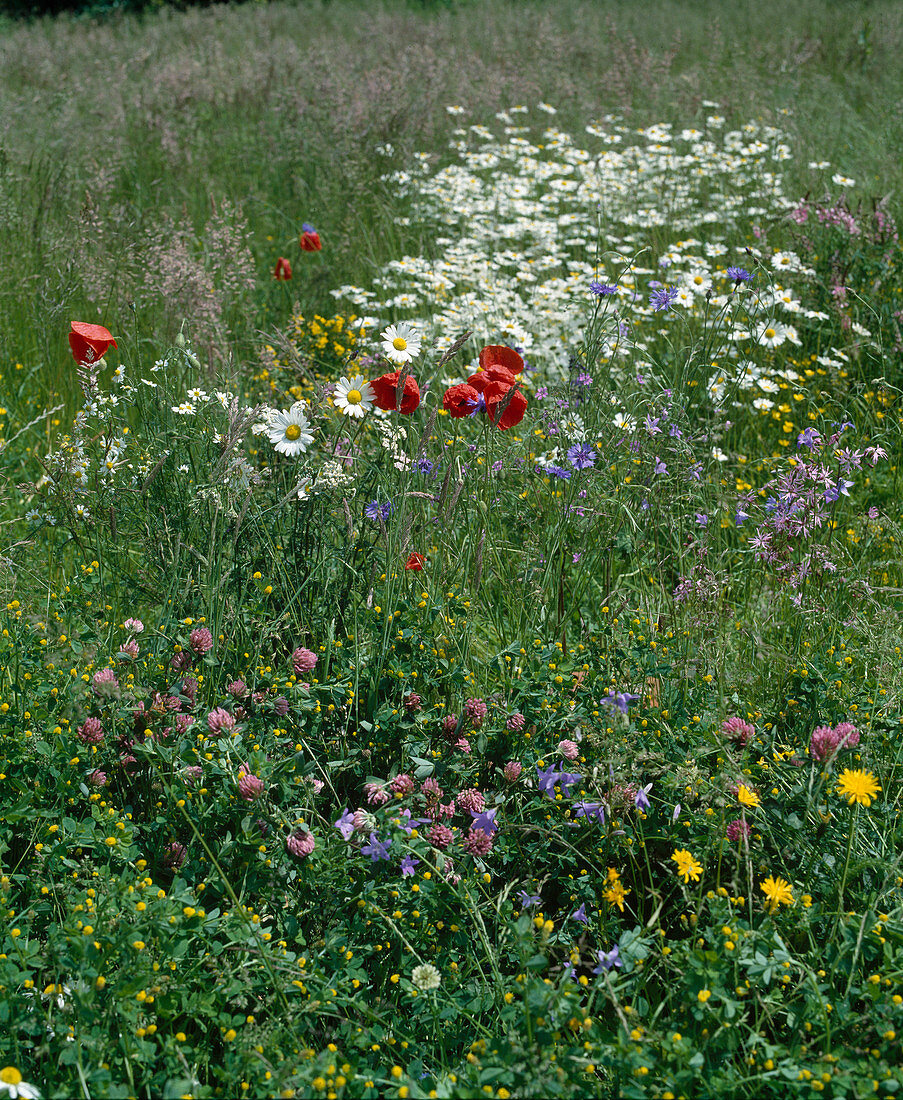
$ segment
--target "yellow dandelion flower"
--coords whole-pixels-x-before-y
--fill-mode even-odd
[[[617,906],[620,912],[624,912],[624,902],[627,896],[631,891],[625,888],[619,880],[615,880],[610,887],[603,891],[603,898],[613,907]]]
[[[675,850],[671,858],[678,865],[677,870],[678,875],[682,877],[686,885],[691,878],[695,881],[699,881],[702,871],[702,867],[688,851],[684,850]]]
[[[780,905],[792,905],[794,900],[790,884],[784,878],[769,876],[759,885],[766,897],[765,907],[771,912],[776,911]]]
[[[848,800],[850,804],[860,804],[868,807],[881,789],[872,773],[860,769],[856,770],[846,769],[840,774],[837,789],[837,793]]]

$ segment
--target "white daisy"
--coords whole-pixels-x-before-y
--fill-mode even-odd
[[[0,1070],[0,1096],[12,1098],[23,1098],[23,1100],[35,1100],[40,1097],[40,1092],[36,1087],[24,1081],[21,1073],[15,1067],[7,1066]]]
[[[402,322],[397,325],[389,325],[381,335],[383,342],[383,352],[389,360],[398,365],[403,365],[411,361],[419,354],[421,345],[421,338],[410,324]]]
[[[356,375],[350,379],[343,376],[337,383],[333,397],[333,404],[346,415],[361,419],[373,405],[374,395],[369,383],[360,375]]]
[[[268,418],[267,433],[270,441],[278,452],[293,457],[303,453],[313,441],[313,436],[309,430],[310,425],[304,410],[304,402],[295,402],[288,411],[273,411]]]
[[[787,331],[785,326],[774,320],[767,320],[758,329],[756,333],[757,340],[766,347],[777,347],[784,343],[787,337]]]

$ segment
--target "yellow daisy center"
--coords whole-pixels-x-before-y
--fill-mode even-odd
[[[407,346],[407,342],[403,337],[398,336],[393,340],[392,344],[394,349],[400,351],[406,350]]]
[[[288,440],[293,441],[298,439],[301,433],[300,427],[296,424],[289,424],[285,430],[285,436]]]
[[[766,329],[764,334],[767,339],[773,339],[776,335],[776,330],[770,327]]]
[[[0,1082],[9,1085],[15,1086],[20,1084],[23,1079],[21,1073],[14,1067],[8,1066],[0,1070]]]
[[[362,401],[362,393],[357,389],[349,389],[346,395],[347,403],[353,405],[359,405]]]

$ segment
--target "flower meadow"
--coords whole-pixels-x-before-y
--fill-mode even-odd
[[[172,341],[87,306],[52,332],[69,380],[59,405],[35,407],[36,365],[0,362],[0,453],[4,454],[0,626],[0,1096],[511,1097],[894,1096],[903,1085],[903,871],[901,867],[900,372],[903,259],[892,206],[859,188],[844,164],[807,161],[808,193],[790,190],[793,138],[778,124],[726,118],[710,100],[683,126],[600,115],[575,134],[557,127],[555,104],[514,105],[477,121],[450,103],[447,148],[400,157],[389,136],[371,144],[412,251],[379,266],[370,282],[327,286],[316,309],[302,308],[293,289],[330,256],[329,232],[304,208],[288,242],[274,231],[258,282],[236,289],[267,304],[252,357],[223,358],[208,337],[229,341],[211,313],[185,314]]]

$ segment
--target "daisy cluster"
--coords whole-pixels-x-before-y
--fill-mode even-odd
[[[785,132],[755,121],[728,131],[723,117],[711,113],[698,129],[659,124],[635,130],[609,115],[585,127],[589,140],[581,143],[561,129],[526,125],[526,107],[499,112],[500,134],[480,124],[454,130],[451,162],[438,168],[420,155],[406,169],[385,174],[382,181],[412,203],[411,221],[433,232],[438,255],[406,255],[388,264],[370,288],[346,285],[331,292],[362,311],[415,320],[427,344],[444,351],[455,334],[470,328],[479,340],[509,343],[553,381],[567,373],[571,357],[587,340],[593,299],[603,302],[611,324],[595,354],[618,379],[630,360],[640,369],[656,359],[656,341],[669,335],[680,318],[715,330],[727,347],[726,358],[707,383],[712,400],[720,403],[732,381],[764,412],[782,381],[799,379],[783,360],[784,350],[800,344],[802,327],[827,320],[829,315],[806,307],[807,283],[814,273],[795,252],[767,246],[765,226],[786,222],[799,203],[785,194],[782,168],[793,155]],[[822,365],[841,366],[846,352],[825,349]],[[870,333],[856,325],[855,336],[866,341]]]

